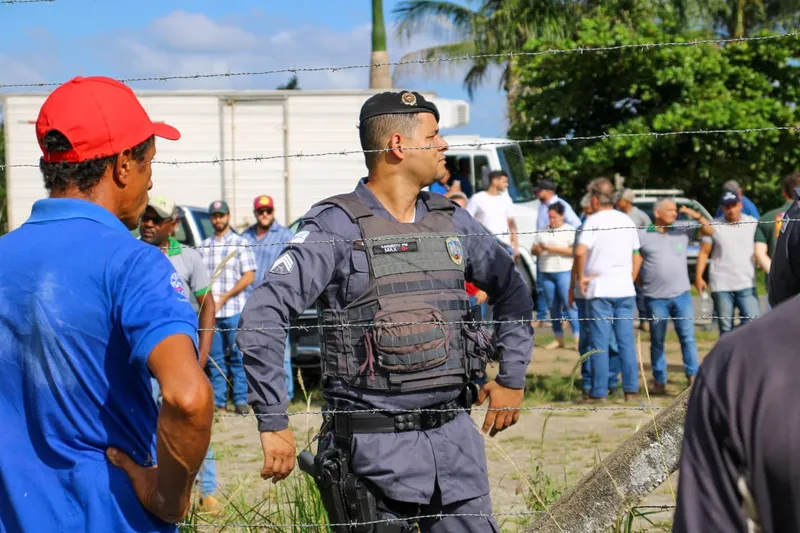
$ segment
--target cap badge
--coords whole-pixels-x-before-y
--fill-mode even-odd
[[[221,202],[217,201],[214,204],[214,208],[220,208],[221,206]]]
[[[402,103],[406,105],[412,106],[416,105],[417,102],[416,97],[413,93],[407,92],[402,95],[401,98]]]

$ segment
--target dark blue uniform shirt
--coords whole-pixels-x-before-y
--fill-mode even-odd
[[[775,247],[768,279],[768,302],[774,308],[783,302],[800,294],[800,188],[794,190],[794,201],[790,208],[785,212],[780,228],[780,232]]]
[[[253,292],[242,313],[237,342],[243,353],[249,388],[249,402],[258,416],[259,431],[284,430],[288,424],[283,364],[285,331],[291,320],[318,300],[323,308],[341,309],[365,291],[370,280],[366,252],[353,249],[352,241],[362,238],[358,227],[338,206],[317,206],[306,215],[291,244],[278,259],[281,274],[268,272],[263,283]],[[465,412],[454,420],[436,430],[386,434],[360,434],[353,437],[353,466],[355,473],[372,479],[390,498],[413,503],[427,503],[432,495],[437,476],[445,504],[489,493],[483,438]],[[532,355],[533,342],[531,294],[508,254],[464,209],[456,208],[453,221],[463,243],[466,262],[466,279],[489,293],[495,321],[522,321],[498,324],[495,329],[500,360],[497,382],[507,387],[521,389],[525,383],[525,372]],[[353,389],[334,379],[328,383],[322,394],[332,407],[338,409],[409,409],[422,408],[451,400],[459,396],[459,386],[399,395]],[[362,179],[354,192],[378,216],[394,220],[366,186],[366,179]],[[424,217],[428,209],[421,198],[416,203],[416,222]]]
[[[19,228],[0,239],[0,418],[0,531],[163,532],[177,530],[146,511],[138,501],[126,473],[108,463],[105,453],[109,445],[119,448],[141,465],[154,465],[157,408],[152,397],[147,357],[156,345],[170,335],[185,334],[195,341],[198,321],[172,264],[158,248],[137,240],[113,214],[96,204],[76,199],[46,199],[35,202],[30,218]]]

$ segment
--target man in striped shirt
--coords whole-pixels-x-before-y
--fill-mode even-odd
[[[229,206],[223,201],[218,200],[211,203],[209,210],[210,220],[215,231],[215,235],[203,241],[200,248],[212,282],[212,292],[216,307],[216,329],[212,343],[210,356],[211,362],[207,366],[215,396],[215,403],[217,410],[227,411],[227,395],[229,379],[232,385],[234,406],[237,414],[247,414],[249,410],[247,403],[247,386],[241,353],[235,343],[235,335],[240,315],[246,300],[245,290],[255,281],[256,263],[253,251],[247,240],[234,232],[230,227]]]
[[[252,292],[263,280],[266,273],[278,257],[285,246],[292,238],[292,232],[275,220],[273,198],[267,195],[259,195],[254,200],[254,214],[257,222],[242,233],[242,237],[252,245],[257,267],[255,277],[256,281],[245,290],[248,298]],[[294,384],[291,363],[290,336],[287,334],[284,362],[284,368],[286,375],[287,398],[290,402],[293,398]]]

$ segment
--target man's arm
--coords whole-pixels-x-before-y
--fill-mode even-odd
[[[757,262],[760,267],[764,272],[769,273],[771,266],[771,260],[768,254],[768,247],[766,243],[756,241],[754,244],[754,254]]]
[[[714,226],[699,212],[684,205],[680,207],[679,212],[685,214],[697,222],[700,225],[697,229],[697,235],[701,236],[712,236],[714,233]]]
[[[579,217],[568,203],[564,202],[565,210],[565,223],[571,226],[576,229],[580,227],[582,223]]]
[[[115,307],[119,309],[117,319],[131,349],[129,365],[146,367],[159,383],[163,398],[157,426],[157,467],[142,467],[121,451],[111,446],[107,452],[111,462],[125,471],[131,479],[136,495],[147,510],[169,522],[178,522],[188,511],[193,483],[208,448],[213,418],[213,393],[208,379],[198,364],[195,338],[197,331],[197,317],[186,296],[185,289],[171,264],[157,248],[147,246],[120,260],[119,271],[114,288]]]
[[[703,277],[706,269],[708,259],[713,246],[713,241],[708,237],[704,237],[700,247],[697,259],[696,267],[695,284],[698,292],[702,293],[703,290],[707,289],[707,285]]]
[[[493,316],[498,322],[495,326],[496,342],[500,360],[500,370],[495,380],[485,385],[479,393],[478,404],[482,404],[488,396],[490,409],[485,418],[483,430],[493,436],[498,432],[516,423],[519,417],[518,409],[523,399],[525,383],[525,373],[532,356],[533,344],[533,329],[531,325],[533,304],[530,291],[515,267],[514,261],[499,243],[476,221],[461,210],[457,210],[454,219],[458,233],[465,235],[463,239],[467,261],[465,278],[490,295],[489,304],[493,306]],[[508,409],[503,412],[496,409]]]
[[[510,239],[515,256],[519,256],[519,247],[517,230],[517,226],[514,218],[509,216],[508,221],[510,233]]]
[[[638,278],[641,266],[643,262],[643,258],[639,250],[634,250],[632,257],[632,280],[635,282]]]
[[[286,412],[288,404],[285,382],[284,359],[286,335],[292,320],[304,311],[320,296],[331,280],[336,267],[333,239],[346,240],[345,236],[330,233],[320,227],[320,222],[306,220],[299,229],[310,233],[302,240],[288,245],[272,265],[263,282],[251,294],[241,314],[236,342],[242,353],[248,385],[248,402],[255,412],[265,461],[261,473],[262,479],[271,479],[275,483],[287,477],[295,466],[295,447]],[[349,220],[343,212],[334,208],[327,208],[341,215],[342,224],[349,224]],[[319,215],[322,208],[308,213]]]
[[[187,249],[183,252],[186,256],[190,270],[189,290],[191,290],[199,305],[199,325],[198,340],[199,361],[201,368],[205,368],[210,353],[214,332],[216,307],[212,293],[209,275],[201,254],[195,250]]]

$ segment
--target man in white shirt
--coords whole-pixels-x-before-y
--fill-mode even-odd
[[[695,285],[699,293],[709,288],[714,305],[714,313],[717,317],[720,335],[727,333],[733,328],[733,316],[738,308],[741,326],[760,315],[760,305],[754,289],[755,285],[754,241],[758,219],[743,213],[743,202],[735,192],[724,191],[720,203],[724,215],[715,219],[716,225],[711,227],[712,236],[704,236],[697,261]],[[710,255],[711,261],[708,286],[703,278]]]
[[[489,173],[490,184],[487,190],[476,193],[468,200],[467,211],[476,219],[491,233],[495,235],[505,244],[513,248],[515,258],[519,256],[516,224],[511,214],[513,203],[509,195],[505,193],[508,186],[508,178],[504,171],[493,171]]]
[[[612,329],[617,342],[621,362],[623,389],[626,401],[635,399],[639,390],[638,368],[634,343],[633,324],[636,294],[633,281],[637,276],[643,259],[639,254],[640,242],[635,224],[627,215],[614,209],[614,187],[607,178],[597,178],[590,183],[587,189],[591,196],[591,206],[594,213],[586,219],[578,239],[575,256],[578,286],[585,297],[589,321],[585,327],[589,335],[590,351],[597,350],[591,357],[592,386],[588,396],[583,398],[586,403],[602,401],[608,396],[609,370],[609,347]]]

